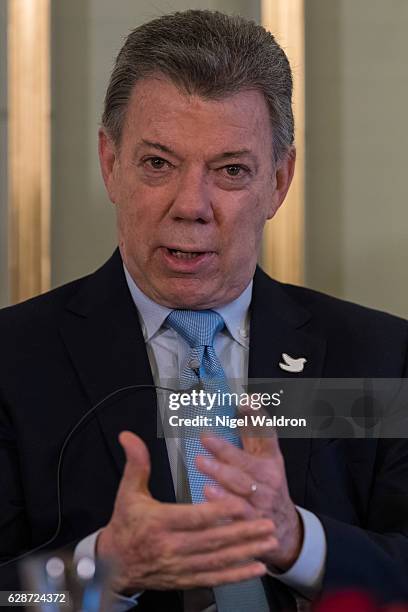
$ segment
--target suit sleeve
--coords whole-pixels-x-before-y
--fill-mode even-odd
[[[18,588],[17,563],[6,563],[11,559],[28,549],[30,545],[30,532],[25,510],[25,503],[21,481],[19,466],[18,450],[12,426],[3,401],[0,396],[0,591]]]
[[[408,601],[408,438],[390,438],[385,436],[378,439],[372,479],[368,476],[369,494],[365,514],[361,518],[360,526],[345,523],[323,514],[316,513],[320,519],[326,534],[327,546],[326,569],[323,580],[323,593],[337,589],[354,588],[366,589],[376,594],[379,600],[385,602],[401,600]],[[402,382],[402,399],[395,402],[397,422],[405,422],[408,410],[406,389],[408,378],[408,328],[405,321],[403,328],[398,330],[398,335],[383,353],[387,360],[391,360],[391,352],[397,352],[391,347],[400,346],[403,366],[392,366],[392,370],[400,374]],[[401,436],[403,432],[399,428],[392,430]],[[386,376],[393,377],[391,370]]]
[[[382,439],[378,441],[375,476],[371,491],[365,528],[344,523],[322,514],[317,514],[326,533],[327,545],[326,571],[323,580],[323,593],[338,589],[359,588],[374,591],[381,601],[408,600],[408,440],[394,439]]]
[[[52,541],[46,542],[38,549],[38,543],[33,543],[30,523],[26,510],[26,502],[20,470],[19,452],[13,425],[7,410],[6,404],[0,394],[0,590],[18,590],[22,588],[19,571],[19,557],[31,551],[40,553],[57,548],[73,554],[79,541],[79,537],[64,543],[58,540],[54,545]]]

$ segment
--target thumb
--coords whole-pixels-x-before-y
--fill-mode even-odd
[[[149,453],[145,444],[141,438],[129,431],[122,431],[119,436],[119,441],[126,455],[126,463],[122,479],[122,483],[126,483],[132,491],[143,493],[150,495],[148,488],[151,467]]]

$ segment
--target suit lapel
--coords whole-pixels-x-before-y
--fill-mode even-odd
[[[325,341],[317,335],[308,331],[311,317],[310,313],[294,301],[279,283],[270,278],[258,267],[254,278],[253,295],[251,305],[250,349],[249,360],[249,379],[263,378],[282,379],[319,378],[322,372],[325,350]],[[279,441],[285,464],[289,488],[292,499],[299,505],[304,504],[307,471],[311,447],[311,440],[307,438],[290,438],[280,437]],[[282,353],[286,353],[296,358],[305,356],[307,360],[303,371],[299,373],[291,373],[283,370],[278,366],[282,359]]]
[[[68,304],[60,328],[60,332],[80,381],[90,402],[90,407],[118,389],[134,385],[152,385],[153,381],[139,319],[125,280],[120,255],[117,250],[110,260],[99,270],[85,280],[79,292]],[[325,341],[309,331],[310,314],[293,300],[279,283],[271,279],[258,268],[255,275],[251,311],[249,378],[317,378],[321,376],[325,349]],[[98,409],[96,418],[120,476],[124,467],[124,455],[117,439],[119,432],[125,429],[137,432],[148,445],[152,461],[151,491],[156,498],[165,501],[175,501],[165,441],[157,436],[157,410],[156,395],[151,389],[139,391],[131,390],[119,392]],[[310,453],[310,439],[292,439],[280,437],[280,445],[285,461],[290,492],[295,502],[301,505],[304,499],[307,467]],[[303,373],[295,374],[283,371],[278,367],[284,352],[294,357],[304,356],[307,360]]]
[[[123,472],[125,457],[118,440],[119,433],[125,429],[133,431],[142,437],[149,448],[152,464],[150,487],[153,496],[163,501],[171,501],[175,499],[165,441],[157,436],[157,412],[156,393],[153,389],[116,391],[134,385],[153,385],[152,375],[137,312],[127,286],[119,253],[117,250],[112,258],[99,270],[85,281],[83,287],[67,307],[60,332],[80,381],[92,406],[112,394],[97,410],[96,418],[119,473]]]

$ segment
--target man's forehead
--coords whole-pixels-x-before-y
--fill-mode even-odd
[[[270,139],[270,122],[268,110],[263,96],[259,91],[245,90],[216,100],[185,92],[167,79],[153,78],[140,80],[135,86],[129,104],[125,128],[136,137],[132,147],[151,146],[163,152],[176,153],[181,143],[186,145],[187,141],[199,137],[202,144],[207,143],[207,148],[212,149],[214,154],[225,157],[251,155],[258,147],[259,139]]]
[[[148,92],[155,91],[160,95],[164,92],[171,92],[175,95],[184,96],[188,98],[211,102],[217,102],[222,103],[237,100],[244,94],[254,97],[258,97],[266,102],[265,97],[261,91],[255,87],[245,87],[239,88],[234,91],[228,91],[222,92],[222,87],[212,93],[210,89],[203,90],[199,85],[189,84],[176,81],[165,75],[159,72],[154,74],[139,78],[134,85],[131,94],[131,98],[140,98]]]
[[[236,92],[223,95],[211,96],[203,95],[198,92],[189,92],[169,79],[161,76],[140,79],[135,85],[129,100],[127,109],[128,113],[149,116],[155,116],[155,120],[159,121],[173,114],[186,114],[196,115],[209,113],[214,120],[220,113],[229,117],[226,126],[236,127],[240,129],[249,128],[248,124],[252,124],[261,119],[269,119],[269,112],[265,97],[261,92],[255,89],[243,89]]]

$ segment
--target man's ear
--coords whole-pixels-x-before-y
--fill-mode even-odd
[[[98,143],[98,148],[101,171],[107,192],[112,203],[116,203],[115,191],[116,183],[116,176],[118,160],[117,155],[117,149],[111,138],[106,132],[104,128],[100,128],[98,135],[99,138]]]
[[[294,146],[291,146],[284,156],[276,165],[274,170],[275,188],[267,218],[270,219],[274,216],[285,198],[291,184],[295,169],[296,155],[296,150]]]

